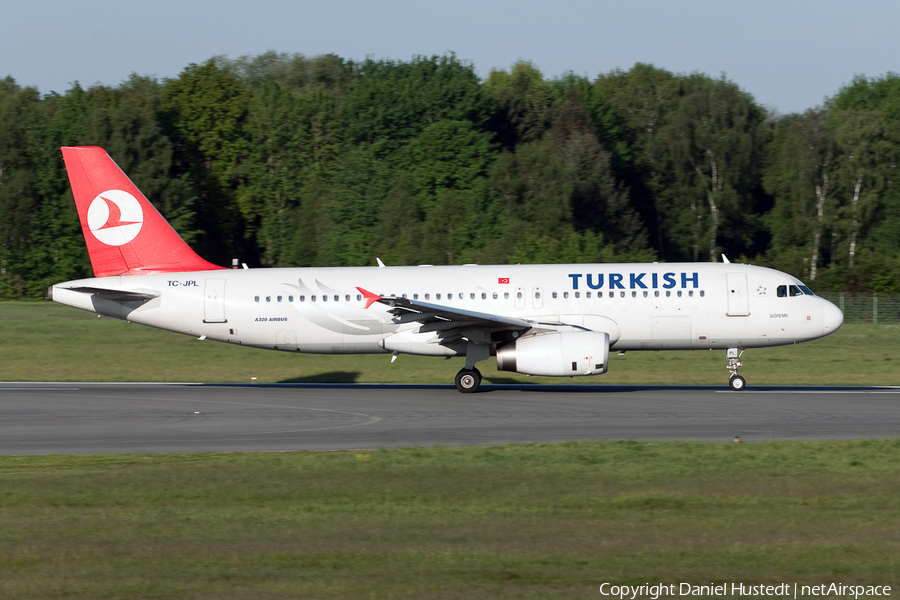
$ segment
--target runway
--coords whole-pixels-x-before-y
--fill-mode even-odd
[[[334,385],[318,384],[238,385],[50,383],[1,383],[0,388],[0,454],[52,454],[271,451],[367,449],[429,445],[482,445],[512,443],[549,443],[570,440],[686,440],[731,442],[736,435],[744,441],[838,439],[893,437],[900,435],[900,387],[752,387],[742,392],[731,392],[724,386],[484,385],[478,394],[459,394],[452,385]]]

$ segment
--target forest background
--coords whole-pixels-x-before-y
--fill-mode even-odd
[[[0,298],[40,298],[51,283],[93,276],[59,149],[63,145],[102,145],[199,255],[226,266],[235,258],[259,267],[373,265],[377,255],[390,265],[652,261],[717,261],[721,255],[786,271],[808,282],[815,291],[900,292],[900,186],[896,171],[900,138],[900,76],[892,72],[877,78],[856,77],[823,104],[799,114],[771,114],[731,80],[698,74],[675,74],[643,63],[588,79],[571,73],[551,80],[525,61],[480,80],[473,65],[450,55],[391,60],[350,61],[334,55],[312,57],[272,53],[231,60],[221,57],[187,67],[177,78],[161,80],[135,75],[117,87],[75,85],[64,94],[40,95],[35,87],[19,87],[11,76],[0,81]]]

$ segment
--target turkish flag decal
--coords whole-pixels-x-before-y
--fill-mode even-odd
[[[508,284],[510,283],[510,279],[508,278],[498,278],[498,284]]]

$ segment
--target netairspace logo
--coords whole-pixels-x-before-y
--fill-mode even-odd
[[[647,584],[636,586],[605,583],[600,586],[600,595],[632,600],[639,597],[654,600],[661,598],[684,596],[721,596],[730,597],[753,596],[768,596],[786,598],[825,597],[891,597],[891,586],[847,585],[839,583],[812,585],[805,585],[785,583],[774,585],[735,583],[696,585],[687,583],[671,584]]]

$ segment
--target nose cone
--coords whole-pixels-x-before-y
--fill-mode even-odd
[[[832,303],[826,300],[822,300],[825,304],[824,309],[823,322],[824,320],[824,335],[828,335],[840,328],[843,322],[843,314],[839,308]]]

